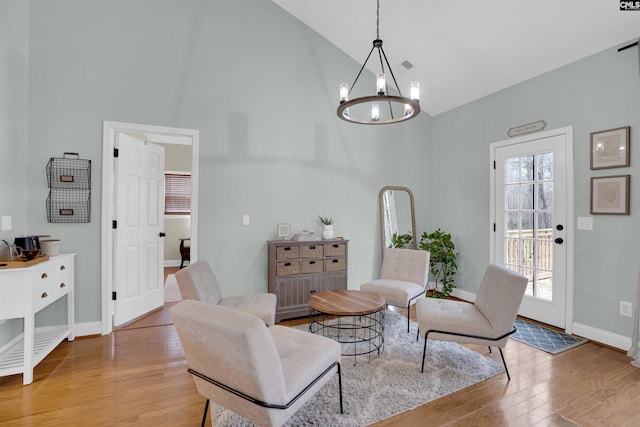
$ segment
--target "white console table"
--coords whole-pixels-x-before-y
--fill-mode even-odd
[[[0,320],[5,319],[24,318],[24,333],[12,341],[0,354],[0,376],[23,373],[23,384],[27,385],[33,382],[33,369],[41,361],[59,344],[66,338],[70,341],[75,339],[74,322],[74,254],[61,254],[46,261],[23,268],[0,269]],[[35,317],[36,313],[66,295],[67,299],[67,324],[35,328]]]

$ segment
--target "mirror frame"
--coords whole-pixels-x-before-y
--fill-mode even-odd
[[[380,190],[379,195],[380,218],[381,236],[381,245],[383,248],[383,254],[386,249],[385,244],[385,240],[384,211],[383,193],[388,190],[400,191],[404,191],[408,193],[410,201],[411,222],[413,241],[411,245],[412,250],[417,248],[417,241],[415,220],[415,216],[414,197],[412,191],[408,187],[398,186],[385,186]]]

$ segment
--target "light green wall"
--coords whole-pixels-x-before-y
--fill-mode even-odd
[[[431,204],[427,162],[429,155],[431,118],[426,114],[404,125],[367,127],[340,122],[335,115],[339,82],[355,76],[360,66],[269,0],[214,1],[176,0],[104,1],[88,0],[30,1],[29,27],[29,157],[22,162],[34,172],[29,174],[28,231],[59,236],[63,250],[76,252],[76,322],[100,321],[100,238],[102,121],[107,120],[199,129],[200,133],[199,256],[211,263],[226,296],[267,290],[267,259],[266,240],[276,238],[276,224],[289,222],[293,233],[305,227],[321,230],[317,214],[333,216],[337,233],[350,240],[349,286],[355,288],[378,272],[381,254],[378,220],[378,192],[384,185],[406,185],[415,190],[419,220],[428,225]],[[48,224],[43,206],[47,191],[42,171],[49,157],[71,150],[93,161],[91,224]],[[251,215],[251,227],[242,227],[242,214]]]
[[[632,319],[619,316],[619,300],[634,301],[638,276],[638,256],[637,241],[640,236],[640,185],[637,181],[640,156],[640,82],[636,48],[621,52],[610,49],[541,76],[435,117],[433,121],[433,158],[439,160],[432,164],[433,220],[434,227],[442,227],[452,232],[460,250],[459,286],[474,293],[489,258],[489,144],[507,139],[508,128],[545,119],[549,130],[573,125],[574,148],[575,216],[589,216],[589,184],[591,176],[631,174],[631,216],[593,216],[594,231],[575,231],[575,322],[625,336],[631,336]],[[590,171],[590,132],[631,125],[631,168]]]
[[[27,208],[28,186],[27,179],[28,171],[26,167],[28,153],[28,79],[29,3],[18,0],[1,0],[0,5],[0,189],[0,216],[12,216],[12,231],[0,231],[0,238],[11,244],[15,236],[24,235],[27,231]],[[22,321],[10,320],[0,326],[0,346],[6,341],[17,334],[22,328]]]

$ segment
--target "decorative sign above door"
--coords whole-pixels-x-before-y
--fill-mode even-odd
[[[512,137],[534,132],[544,130],[547,124],[545,120],[534,122],[529,124],[523,125],[516,127],[510,128],[507,133],[508,137]]]

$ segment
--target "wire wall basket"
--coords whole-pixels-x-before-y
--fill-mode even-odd
[[[91,210],[91,160],[80,159],[78,153],[65,152],[62,158],[51,158],[46,167],[48,186],[50,190],[46,201],[47,219],[49,223],[85,223],[90,222]]]

